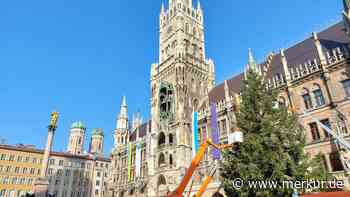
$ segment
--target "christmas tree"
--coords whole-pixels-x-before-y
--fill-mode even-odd
[[[277,106],[277,91],[268,88],[264,82],[263,77],[252,69],[247,71],[246,78],[243,82],[241,90],[241,101],[239,109],[236,113],[237,121],[237,127],[244,133],[244,142],[233,149],[224,153],[224,167],[222,175],[224,182],[224,188],[227,196],[234,197],[277,196],[291,196],[293,192],[293,188],[284,188],[280,187],[263,189],[257,188],[248,188],[247,180],[256,180],[275,181],[279,183],[283,181],[320,180],[326,180],[329,178],[324,166],[319,157],[312,159],[308,157],[304,150],[305,144],[305,132],[299,123],[296,115],[288,110],[286,106]],[[239,179],[246,183],[239,189],[234,187],[233,181]]]

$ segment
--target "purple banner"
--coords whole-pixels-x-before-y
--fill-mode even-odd
[[[217,122],[217,116],[216,105],[217,104],[213,103],[211,105],[211,135],[213,143],[218,144],[219,144],[219,134]],[[213,148],[212,151],[212,155],[214,160],[219,160],[220,158],[220,151],[217,149]]]

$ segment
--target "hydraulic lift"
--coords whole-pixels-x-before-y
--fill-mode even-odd
[[[167,197],[182,197],[184,191],[198,166],[204,155],[208,146],[212,146],[220,151],[226,149],[231,148],[236,145],[242,142],[243,141],[242,134],[239,130],[229,135],[229,144],[223,144],[225,145],[217,144],[213,143],[211,139],[209,138],[204,141],[201,145],[184,176],[182,180],[176,190],[165,196]],[[210,182],[211,182],[216,171],[216,166],[214,166],[206,177],[198,192],[194,195],[197,197],[200,197],[205,191]]]

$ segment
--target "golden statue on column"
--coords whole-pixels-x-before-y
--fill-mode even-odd
[[[36,197],[47,197],[48,195],[49,181],[47,175],[46,177],[48,167],[48,163],[50,154],[52,148],[52,144],[55,130],[56,130],[57,126],[58,116],[58,112],[55,111],[51,113],[51,117],[49,126],[48,127],[48,135],[44,152],[42,165],[41,174],[39,178],[35,180],[34,185],[34,193]]]

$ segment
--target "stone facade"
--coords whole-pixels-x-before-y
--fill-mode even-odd
[[[110,160],[107,158],[90,155],[75,155],[64,152],[50,152],[49,162],[47,174],[50,182],[49,187],[49,192],[59,197],[104,197],[107,185],[108,170],[110,166]],[[40,177],[41,166],[43,158],[44,151],[31,146],[17,145],[0,145],[0,197],[21,197],[28,193],[33,193],[33,184],[36,179]]]
[[[115,132],[115,146],[111,155],[111,174],[108,193],[111,197],[134,196],[162,196],[176,188],[190,163],[192,158],[191,146],[192,138],[191,124],[193,111],[199,111],[199,138],[200,142],[212,136],[210,106],[214,102],[218,112],[218,124],[221,143],[227,143],[229,133],[237,126],[234,112],[238,107],[241,84],[245,77],[245,71],[215,86],[215,69],[213,61],[206,58],[203,26],[204,22],[202,10],[199,3],[195,9],[191,0],[170,0],[167,10],[162,6],[160,16],[160,33],[159,62],[151,65],[151,120],[129,130],[126,101],[124,96],[119,116],[117,120],[117,128]],[[350,164],[350,160],[339,145],[308,116],[303,116],[304,112],[310,113],[312,117],[319,120],[345,138],[350,140],[349,124],[348,120],[350,115],[350,82],[349,75],[350,47],[349,26],[350,22],[349,2],[344,0],[344,20],[318,33],[313,33],[303,41],[287,49],[274,53],[270,53],[262,63],[255,63],[252,50],[249,50],[247,68],[253,68],[263,76],[269,88],[279,89],[278,105],[294,111],[299,115],[300,122],[305,128],[307,139],[306,152],[312,157],[318,154],[322,154],[327,169],[337,177],[346,180],[348,176],[348,169],[346,163]],[[210,167],[219,162],[212,160],[211,153],[213,149],[209,148],[194,176],[191,196],[197,191],[205,175],[209,173]],[[131,150],[131,163],[128,169],[128,145],[142,142],[141,176],[135,176],[135,151]],[[204,196],[211,196],[223,194],[218,171],[208,188]],[[186,191],[190,190],[189,186]]]

